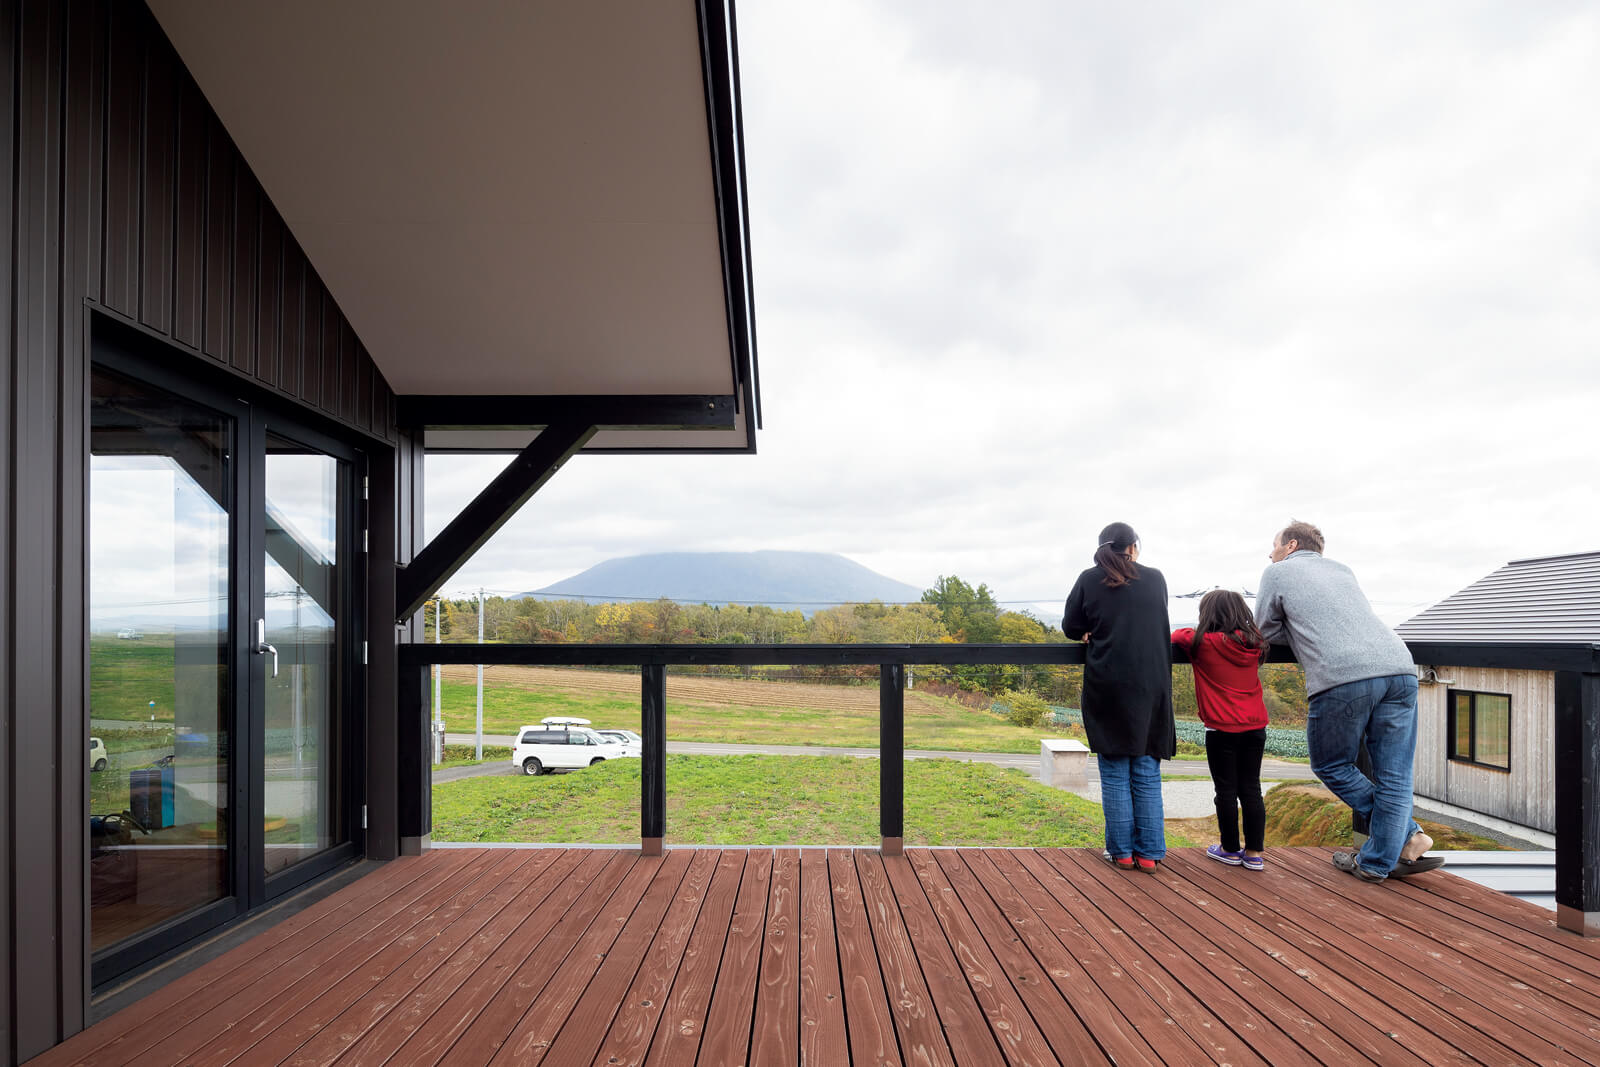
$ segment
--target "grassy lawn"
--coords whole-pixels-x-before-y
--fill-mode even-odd
[[[93,717],[103,719],[127,719],[169,721],[173,719],[175,664],[174,638],[169,634],[155,634],[136,639],[121,639],[96,635],[91,638],[90,673],[90,698]]]
[[[669,844],[866,845],[878,842],[878,763],[845,757],[667,756],[667,832]],[[433,787],[433,833],[435,840],[567,843],[635,843],[639,833],[640,760],[618,760],[571,773],[536,777],[482,777]],[[984,764],[921,759],[905,765],[905,838],[907,845],[1099,846],[1103,824],[1099,807],[1072,794],[1040,785],[1021,773]],[[1168,834],[1173,848],[1195,843],[1180,835]]]

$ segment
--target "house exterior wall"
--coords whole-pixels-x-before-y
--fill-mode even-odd
[[[1419,719],[1414,790],[1419,795],[1548,832],[1555,830],[1554,672],[1450,667],[1431,665],[1441,679],[1450,679],[1452,684],[1423,685],[1419,690]],[[1451,690],[1458,690],[1510,695],[1511,710],[1511,768],[1507,772],[1448,759],[1448,709]]]
[[[86,786],[83,752],[87,743],[87,399],[91,324],[98,315],[156,338],[174,364],[232,376],[364,441],[385,501],[373,527],[414,508],[408,497],[419,476],[407,437],[396,428],[394,396],[143,3],[0,0],[0,184],[7,278],[0,299],[7,367],[0,379],[0,433],[8,443],[7,492],[0,494],[0,683],[6,694],[0,741],[0,902],[8,919],[0,928],[0,1058],[23,1061],[83,1027],[88,996]],[[393,676],[392,562],[399,545],[392,527],[376,540],[389,576],[388,604],[369,604],[373,674]],[[368,788],[394,792],[393,748],[369,753]],[[375,811],[372,841],[392,851],[398,829],[392,809]]]

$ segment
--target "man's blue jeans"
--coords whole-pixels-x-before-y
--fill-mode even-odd
[[[1414,755],[1417,729],[1417,679],[1412,675],[1395,675],[1346,683],[1310,697],[1307,738],[1312,770],[1320,780],[1356,813],[1369,821],[1369,837],[1356,856],[1358,864],[1373,875],[1386,876],[1392,871],[1406,842],[1419,828],[1411,816]],[[1374,773],[1370,780],[1356,765],[1361,740],[1365,739]]]
[[[1106,849],[1114,859],[1132,855],[1157,860],[1165,858],[1164,822],[1159,760],[1149,756],[1121,757],[1097,755],[1105,823]]]

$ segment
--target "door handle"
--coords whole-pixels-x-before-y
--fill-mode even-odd
[[[272,658],[272,677],[276,678],[278,674],[278,652],[274,646],[266,642],[265,627],[264,619],[258,619],[257,634],[257,641],[254,653],[258,655],[270,654]]]

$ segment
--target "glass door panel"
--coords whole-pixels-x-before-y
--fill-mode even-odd
[[[235,419],[186,399],[96,367],[92,382],[89,496],[90,588],[90,739],[88,748],[91,946],[96,952],[233,893],[230,820],[230,739],[233,722],[230,564],[236,476],[232,459]]]
[[[341,753],[340,709],[343,574],[340,561],[342,484],[348,480],[337,459],[268,431],[265,450],[264,603],[259,650],[264,658],[264,775],[263,830],[265,875],[270,875],[346,840],[339,770]]]

